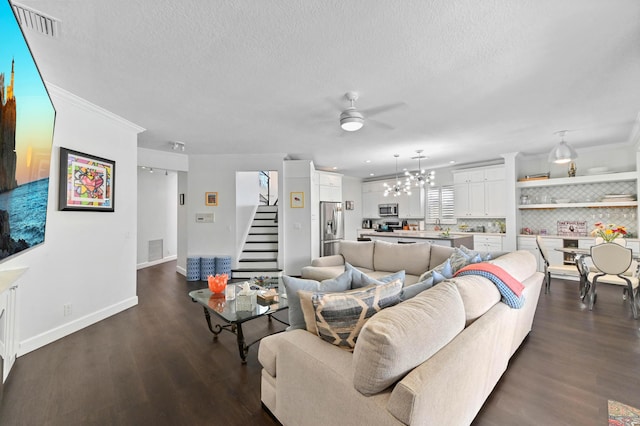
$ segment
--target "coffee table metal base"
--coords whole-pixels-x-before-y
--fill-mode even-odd
[[[256,340],[248,344],[246,343],[243,332],[241,322],[228,323],[223,325],[217,324],[212,324],[210,312],[206,307],[203,307],[205,318],[209,329],[213,335],[213,339],[217,340],[218,335],[224,330],[232,333],[236,335],[238,349],[242,364],[246,364],[246,358],[249,348],[254,344],[260,341],[262,338]],[[272,316],[272,314],[267,314],[269,321],[273,319],[283,324],[288,325],[287,323],[277,318]],[[279,331],[271,334],[274,334],[281,332]]]

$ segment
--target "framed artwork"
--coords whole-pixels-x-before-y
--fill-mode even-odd
[[[218,192],[206,192],[205,195],[205,205],[210,206],[218,206]]]
[[[291,192],[290,195],[290,204],[291,208],[304,208],[304,192]]]
[[[110,160],[60,147],[59,188],[59,210],[114,212],[115,180],[115,161]]]
[[[345,209],[348,210],[354,210],[354,201],[345,201]]]

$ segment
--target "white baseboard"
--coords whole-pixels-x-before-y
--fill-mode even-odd
[[[145,262],[140,264],[137,264],[137,270],[142,269],[156,265],[175,260],[177,259],[177,255],[172,255],[174,256],[168,256],[161,259],[149,262]]]
[[[176,272],[186,277],[187,273],[186,269],[180,266],[177,266],[176,268]]]
[[[20,342],[18,349],[18,356],[21,356],[46,345],[73,333],[105,319],[118,313],[135,306],[138,304],[138,297],[135,296],[80,318]]]

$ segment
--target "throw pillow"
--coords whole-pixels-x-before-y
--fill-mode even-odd
[[[366,287],[370,285],[374,284],[378,285],[386,283],[399,279],[404,283],[405,279],[405,271],[403,270],[386,276],[381,278],[376,279],[367,275],[356,268],[347,262],[345,262],[345,271],[351,271],[351,289]]]
[[[313,280],[296,278],[288,276],[283,276],[283,283],[286,291],[288,306],[289,326],[286,330],[301,329],[305,329],[305,321],[298,294],[298,290],[317,291],[344,291],[350,289],[351,279],[351,271],[346,271],[334,279],[330,279],[320,282]]]
[[[386,284],[377,285],[336,293],[329,293],[317,292],[313,294],[312,301],[314,308],[318,335],[324,340],[339,347],[352,351],[355,346],[360,331],[368,319],[384,308],[395,305],[400,302],[400,294],[402,290],[403,284],[399,279]]]
[[[423,281],[421,281],[403,288],[401,295],[401,299],[404,301],[412,298],[418,294],[430,288],[434,285],[434,280],[433,275]]]
[[[506,251],[478,251],[472,250],[468,248],[461,244],[460,249],[467,255],[472,258],[479,255],[482,261],[487,261],[501,256],[510,252]]]
[[[446,278],[452,277],[454,273],[451,263],[450,259],[447,259],[446,261],[432,269],[424,273],[419,277],[418,281],[421,282],[433,277],[434,274],[437,274],[439,278],[444,277],[441,281]],[[440,281],[438,281],[433,283],[436,284]]]
[[[463,251],[459,248],[455,247],[454,251],[448,260],[450,261],[452,268],[453,273],[457,272],[460,269],[470,263],[472,256],[468,255]]]

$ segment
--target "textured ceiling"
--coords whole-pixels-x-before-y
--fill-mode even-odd
[[[184,141],[189,154],[281,153],[353,176],[392,173],[395,167],[393,154],[398,153],[401,167],[410,165],[417,149],[425,149],[424,166],[446,166],[451,159],[466,163],[499,158],[501,153],[543,154],[559,140],[552,133],[570,128],[566,138],[578,151],[595,145],[629,143],[640,111],[640,0],[439,0],[272,1],[252,0],[56,0],[21,0],[23,4],[61,20],[61,36],[55,40],[25,30],[44,79],[147,129],[139,138],[139,147],[170,151],[169,141]],[[405,106],[375,115],[376,122],[366,120],[363,130],[347,134],[339,128],[340,109],[349,106],[343,94],[351,89],[361,94],[355,106],[365,109],[401,102]]]

